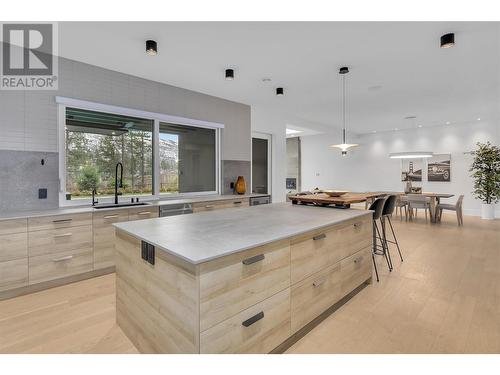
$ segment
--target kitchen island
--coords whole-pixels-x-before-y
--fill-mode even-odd
[[[116,228],[116,285],[117,323],[140,351],[147,353],[268,353],[302,331],[332,306],[363,284],[371,282],[372,272],[371,254],[372,234],[371,212],[352,209],[342,210],[277,203],[263,206],[220,210],[215,212],[151,219],[114,224]]]

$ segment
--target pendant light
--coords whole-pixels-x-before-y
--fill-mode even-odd
[[[348,67],[343,67],[338,71],[342,78],[342,125],[343,123],[342,132],[342,143],[340,144],[330,146],[341,149],[342,156],[346,156],[348,150],[352,147],[358,146],[358,144],[348,144],[347,141],[346,115],[346,76],[349,71]]]

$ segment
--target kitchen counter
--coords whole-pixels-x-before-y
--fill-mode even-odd
[[[372,211],[302,206],[287,203],[277,203],[261,206],[221,209],[217,211],[115,224],[116,296],[117,323],[141,353],[267,353],[280,350],[287,345],[288,340],[305,333],[313,320],[323,320],[322,314],[331,314],[333,306],[344,298],[351,298],[362,285],[372,282]]]
[[[91,212],[97,212],[124,209],[128,209],[142,206],[133,206],[115,207],[96,209],[89,205],[83,206],[70,206],[44,210],[1,212],[0,215],[0,220],[17,219],[21,219],[31,217],[40,217],[57,215],[72,214]],[[151,201],[142,201],[148,203],[148,205],[143,205],[142,207],[160,206],[174,204],[208,202],[231,199],[268,196],[270,194],[255,194],[235,195],[209,195],[195,196],[187,198],[171,199],[166,199]]]
[[[150,243],[162,250],[193,264],[197,264],[290,237],[363,216],[371,215],[371,211],[353,210],[343,210],[293,205],[289,203],[277,203],[262,206],[221,210],[213,212],[143,220],[139,222],[128,222],[113,224],[116,228],[123,231],[132,236]]]

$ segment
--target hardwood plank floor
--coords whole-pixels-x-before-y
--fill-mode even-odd
[[[367,287],[290,348],[286,353],[500,353],[500,219],[490,222],[466,216],[464,227],[458,227],[454,216],[443,216],[442,224],[432,225],[420,217],[414,222],[400,222],[394,219],[395,227],[405,258],[404,264],[399,261],[396,250],[392,249],[394,271],[390,274],[382,258],[378,259],[381,281]],[[115,323],[115,278],[112,274],[0,302],[0,353],[137,353],[135,348]]]

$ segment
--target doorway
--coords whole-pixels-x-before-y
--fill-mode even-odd
[[[252,135],[252,176],[251,180],[252,188],[252,193],[261,194],[270,194],[271,190],[271,144],[272,136],[269,134],[253,132]]]

